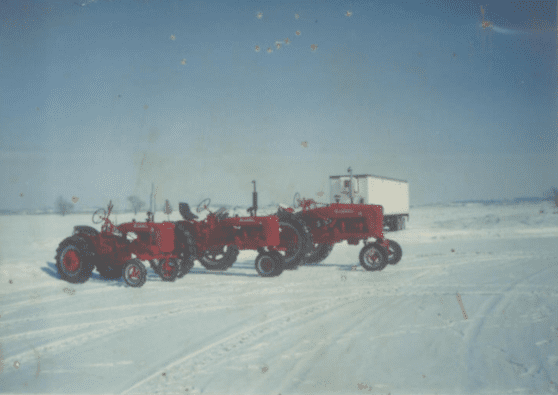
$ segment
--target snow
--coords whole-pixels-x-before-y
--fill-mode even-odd
[[[277,278],[261,278],[256,275],[253,251],[242,251],[235,265],[226,272],[208,272],[198,262],[191,273],[173,283],[163,282],[148,268],[148,282],[140,289],[127,287],[123,281],[105,281],[96,273],[84,284],[70,284],[59,279],[53,258],[58,244],[71,233],[74,225],[91,225],[91,215],[0,215],[0,393],[63,393],[300,394],[331,393],[402,394],[556,394],[558,390],[558,266],[558,213],[545,203],[508,205],[465,204],[411,208],[407,230],[386,234],[401,244],[404,253],[401,262],[380,272],[365,272],[357,261],[361,246],[337,244],[329,257],[320,264],[287,271]],[[131,220],[134,214],[118,214],[119,223]],[[170,220],[180,219],[177,212],[171,213]],[[168,218],[157,212],[157,222]],[[145,220],[142,212],[135,219]]]

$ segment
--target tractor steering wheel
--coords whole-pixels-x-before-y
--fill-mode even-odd
[[[102,208],[100,208],[94,212],[92,217],[92,221],[94,224],[98,224],[104,221],[107,215],[106,211]]]
[[[299,202],[300,200],[300,194],[297,192],[296,192],[293,199],[293,208],[296,208],[294,209],[301,207]]]
[[[210,198],[206,198],[198,205],[196,211],[198,212],[196,213],[200,213],[205,209],[207,209],[209,212],[208,207],[211,201]],[[208,203],[205,203],[206,202]]]

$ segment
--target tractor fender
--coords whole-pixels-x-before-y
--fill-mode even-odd
[[[92,236],[96,236],[100,233],[96,229],[90,226],[74,226],[73,235],[84,234],[82,235]]]
[[[195,259],[199,258],[197,257],[198,252],[196,246],[196,240],[192,234],[187,228],[185,223],[175,222],[175,244],[183,243],[186,250],[182,251]]]
[[[304,256],[308,253],[313,249],[313,240],[311,230],[307,225],[300,215],[302,213],[292,213],[281,208],[280,207],[276,215],[278,216],[280,220],[296,221],[301,225],[304,230],[305,245],[303,248]]]

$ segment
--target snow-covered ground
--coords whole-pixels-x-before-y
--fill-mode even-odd
[[[173,283],[163,282],[148,268],[148,282],[140,289],[127,287],[122,281],[105,281],[95,272],[90,280],[77,286],[58,279],[53,256],[60,241],[71,234],[73,225],[91,225],[90,215],[0,216],[0,393],[56,393],[305,394],[328,393],[359,394],[558,394],[558,215],[546,203],[496,206],[472,204],[412,208],[406,231],[387,234],[402,245],[404,259],[380,272],[365,272],[357,261],[361,246],[338,244],[323,263],[286,272],[276,278],[258,278],[254,266],[255,252],[242,252],[234,266],[225,273],[207,272],[198,262],[189,274]],[[112,217],[121,223],[132,219],[133,213]],[[157,222],[168,217],[158,212]],[[176,212],[169,218],[179,219]]]

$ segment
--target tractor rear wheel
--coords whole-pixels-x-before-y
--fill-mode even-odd
[[[156,274],[160,276],[160,267],[159,269],[160,261],[157,259],[152,259],[154,260],[149,260],[149,263],[151,267]]]
[[[306,253],[305,258],[305,264],[316,264],[326,259],[332,251],[334,246],[326,243],[321,244],[313,244],[310,251]]]
[[[282,273],[283,269],[281,262],[282,258],[278,258],[276,253],[269,252],[264,252],[257,255],[255,262],[255,266],[258,273],[261,277],[274,277],[278,276]]]
[[[182,278],[193,268],[195,260],[197,256],[196,249],[196,244],[194,239],[191,233],[182,225],[178,225],[176,229],[177,229],[177,235],[176,235],[178,243],[179,258],[180,268],[177,277]]]
[[[389,240],[388,254],[387,256],[388,264],[396,265],[401,259],[402,257],[402,250],[399,244],[393,240]]]
[[[363,268],[368,271],[380,271],[384,269],[388,263],[387,259],[388,253],[384,247],[377,243],[371,243],[362,248],[359,257],[360,262]]]
[[[125,264],[122,271],[122,275],[126,284],[132,287],[140,287],[144,285],[147,279],[147,271],[145,267],[142,262],[138,259],[129,259]]]
[[[227,270],[229,268],[235,263],[239,254],[239,251],[237,247],[233,245],[229,246],[218,246],[209,250],[205,251],[203,256],[199,259],[201,264],[208,270],[215,271]]]
[[[119,266],[103,263],[97,263],[96,266],[97,270],[101,276],[102,277],[109,280],[113,280],[118,279],[122,277],[122,268]]]
[[[279,247],[286,249],[280,252],[284,259],[284,269],[289,270],[296,269],[300,264],[304,262],[304,257],[307,245],[307,231],[302,223],[293,217],[284,216],[279,219],[280,235],[280,242]]]
[[[177,278],[181,278],[188,274],[193,267],[194,265],[194,259],[192,258],[185,259],[181,257],[180,262],[180,269]]]
[[[283,268],[285,263],[284,261],[284,257],[277,251],[269,251],[270,255],[274,258],[281,268]]]
[[[82,283],[88,280],[91,276],[94,266],[94,257],[95,253],[93,249],[89,244],[86,239],[78,236],[71,236],[62,241],[57,249],[56,260],[56,265],[61,278],[71,283]]]

